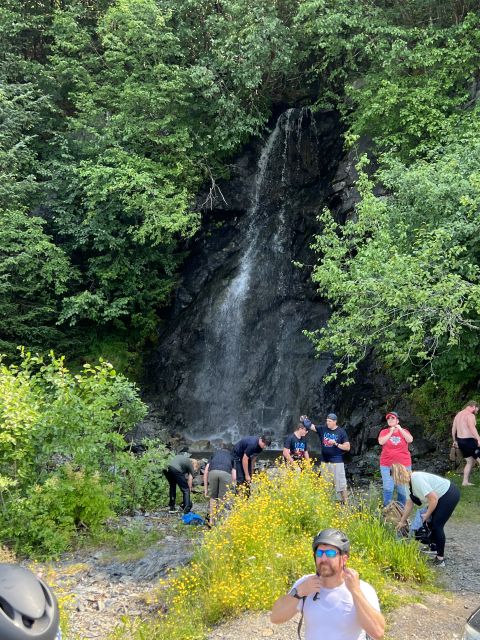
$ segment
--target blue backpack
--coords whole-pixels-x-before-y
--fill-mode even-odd
[[[191,511],[181,517],[184,524],[202,525],[206,523],[205,522],[201,517],[201,516]]]

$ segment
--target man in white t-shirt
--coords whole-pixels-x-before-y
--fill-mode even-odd
[[[365,640],[367,634],[374,640],[378,640],[384,636],[385,622],[380,610],[376,592],[369,584],[360,580],[357,571],[346,567],[350,546],[349,540],[345,533],[336,529],[325,529],[317,534],[313,541],[313,551],[317,573],[304,576],[295,582],[288,594],[281,597],[274,603],[271,614],[271,622],[282,623],[291,619],[297,612],[301,612],[305,619],[305,640]]]

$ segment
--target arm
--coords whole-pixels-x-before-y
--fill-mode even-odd
[[[283,623],[291,619],[297,612],[297,608],[299,600],[287,594],[279,598],[274,604],[270,616],[271,623],[278,624]]]
[[[287,594],[279,598],[273,605],[270,617],[272,623],[279,624],[290,620],[298,611],[297,607],[299,602],[299,600]],[[302,598],[319,592],[322,586],[321,578],[315,574],[307,578],[297,586],[297,593]]]
[[[304,457],[306,460],[310,459],[309,452],[307,451],[304,452]]]
[[[192,491],[193,481],[193,475],[190,473],[188,473],[187,479],[187,483],[190,491]]]
[[[456,418],[455,418],[452,424],[452,439],[454,446],[458,446],[457,439],[457,429]]]
[[[378,439],[378,443],[382,446],[387,442],[393,433],[394,429],[394,427],[391,427],[386,435],[382,436],[379,435]]]
[[[396,528],[399,529],[405,526],[407,522],[407,520],[413,508],[413,502],[409,497],[404,508],[403,515],[399,522],[398,521],[397,526]]]
[[[252,456],[251,462],[251,466],[252,474],[255,472],[255,468],[256,460],[257,456]]]
[[[209,463],[208,463],[205,468],[204,473],[204,493],[205,497],[208,497],[208,477],[209,467]]]
[[[473,414],[471,414],[467,416],[467,423],[469,430],[472,435],[472,437],[476,439],[479,444],[480,444],[480,437],[477,430],[476,425],[476,420]]]
[[[413,436],[401,427],[398,424],[398,430],[399,430],[401,435],[405,440],[408,444],[412,442],[413,442]]]
[[[237,476],[236,468],[234,467],[232,467],[232,471],[231,473],[232,479],[232,483],[235,484],[236,484]]]
[[[245,453],[242,458],[242,465],[246,481],[250,483],[251,479],[249,469],[249,459],[248,457]]]
[[[426,495],[426,497],[428,501],[428,506],[427,510],[423,515],[422,513],[422,518],[424,522],[428,520],[437,506],[439,498],[438,497],[436,493],[432,491]]]
[[[340,444],[337,444],[337,447],[342,450],[345,451],[350,451],[350,442],[348,441],[345,442]]]
[[[365,595],[361,590],[359,576],[357,572],[350,568],[344,568],[344,574],[345,584],[351,593],[356,613],[357,620],[362,629],[375,640],[379,640],[384,637],[385,625],[385,621],[383,615],[369,603]]]
[[[287,462],[292,463],[293,463],[293,460],[290,453],[290,449],[288,448],[284,448],[283,451],[283,455]]]

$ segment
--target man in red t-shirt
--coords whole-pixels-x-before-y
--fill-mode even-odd
[[[413,437],[408,430],[400,426],[399,417],[397,413],[392,411],[386,414],[388,428],[382,429],[378,437],[378,441],[382,448],[380,459],[380,468],[383,486],[383,503],[385,507],[392,500],[395,487],[394,481],[390,474],[390,468],[392,464],[397,463],[401,464],[411,471],[411,457],[408,445],[413,441]],[[403,507],[406,502],[406,487],[403,485],[396,485],[398,500]]]

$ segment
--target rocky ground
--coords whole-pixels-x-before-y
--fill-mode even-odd
[[[170,568],[182,565],[189,561],[193,552],[193,541],[202,537],[205,528],[184,525],[179,514],[169,514],[167,510],[122,519],[122,527],[141,528],[147,532],[155,532],[159,539],[154,545],[143,551],[128,551],[115,553],[110,550],[85,550],[64,556],[58,563],[36,565],[35,569],[54,589],[68,614],[68,627],[67,640],[77,640],[91,638],[105,638],[121,621],[123,617],[146,617],[154,613],[156,609],[151,593],[161,578],[166,576]]]
[[[124,616],[147,617],[156,610],[150,594],[159,579],[172,567],[188,562],[194,545],[203,534],[204,528],[184,526],[179,517],[164,511],[125,520],[124,524],[136,525],[158,533],[160,539],[146,551],[121,557],[106,551],[84,551],[64,558],[53,565],[44,565],[37,567],[56,589],[69,613],[68,640],[77,640],[87,638],[106,638]],[[480,562],[474,550],[478,545],[478,526],[467,523],[455,523],[447,526],[447,548],[449,560],[446,569],[440,570],[440,581],[449,592],[421,595],[418,602],[400,608],[388,615],[388,640],[453,640],[461,638],[465,620],[472,611],[480,605]],[[217,627],[209,634],[209,640],[250,640],[254,638],[271,637],[281,640],[291,640],[297,637],[297,620],[278,626],[270,624],[268,613],[244,615]]]

